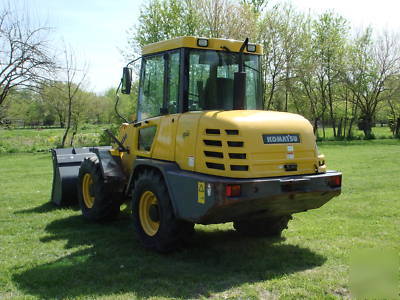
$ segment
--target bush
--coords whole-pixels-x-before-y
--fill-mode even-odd
[[[110,136],[104,131],[100,134],[99,139],[99,145],[102,146],[107,146],[112,144],[113,142]],[[118,132],[120,125],[115,124],[111,124],[108,129],[116,136],[118,136]]]

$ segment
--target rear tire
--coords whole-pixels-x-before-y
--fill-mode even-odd
[[[234,222],[234,227],[237,232],[241,234],[250,236],[267,237],[280,237],[283,230],[287,228],[288,223],[292,218],[290,215],[289,216],[285,216],[273,218],[265,219],[243,220]]]
[[[174,215],[168,191],[163,179],[161,175],[151,170],[145,170],[136,180],[134,185],[132,211],[134,226],[138,237],[140,241],[146,248],[158,251],[163,253],[172,251],[180,247],[185,239],[193,233],[194,229],[194,224],[186,221],[176,219]]]
[[[119,215],[120,200],[118,194],[113,191],[115,187],[105,183],[101,172],[99,160],[97,156],[87,158],[83,161],[79,170],[78,187],[78,200],[83,216],[87,219],[93,221],[105,221],[114,219]]]

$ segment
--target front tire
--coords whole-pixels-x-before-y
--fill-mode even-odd
[[[105,183],[101,172],[99,160],[97,156],[87,158],[83,161],[79,170],[78,185],[78,200],[83,216],[90,221],[105,221],[115,219],[119,213],[120,201],[117,193],[113,191],[113,187]]]
[[[281,237],[281,234],[284,229],[287,229],[288,222],[293,218],[289,215],[290,216],[284,216],[266,219],[243,220],[234,222],[234,227],[237,232],[241,234],[249,236],[266,237]]]
[[[151,170],[146,170],[140,174],[136,180],[134,185],[132,211],[134,226],[138,237],[140,241],[146,248],[158,251],[163,253],[172,251],[181,246],[183,241],[193,232],[194,224],[186,221],[176,219],[174,215],[168,191],[163,179],[161,175]]]

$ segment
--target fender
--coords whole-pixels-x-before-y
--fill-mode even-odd
[[[103,148],[96,147],[92,149],[92,152],[96,154],[100,162],[101,170],[104,179],[106,183],[109,182],[126,182],[126,178],[125,174],[122,169],[121,157],[111,155],[109,147],[105,149]]]
[[[179,217],[179,213],[176,201],[173,192],[172,193],[173,188],[172,183],[168,174],[169,172],[174,171],[179,171],[180,169],[176,163],[172,162],[138,157],[134,162],[132,172],[130,175],[126,188],[125,193],[126,197],[128,195],[133,187],[134,179],[136,173],[138,169],[145,166],[157,169],[162,175],[166,185],[173,209],[175,216]]]

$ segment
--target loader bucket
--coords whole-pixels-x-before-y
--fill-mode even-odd
[[[77,204],[77,186],[79,170],[82,161],[87,157],[95,156],[96,154],[90,151],[94,148],[84,147],[82,148],[72,148],[52,149],[53,169],[53,180],[51,201],[58,206],[68,206]]]

